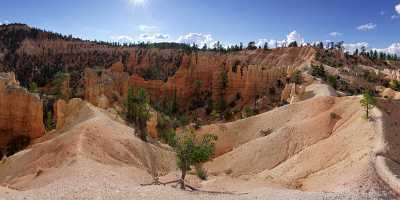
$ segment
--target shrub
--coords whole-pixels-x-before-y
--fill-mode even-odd
[[[291,81],[292,82],[297,84],[301,84],[302,82],[302,78],[301,71],[296,70],[292,75],[290,79]]]
[[[54,77],[53,82],[52,80],[52,85],[54,86],[51,92],[51,94],[56,96],[57,98],[61,99],[65,99],[67,98],[64,93],[63,95],[62,88],[63,90],[63,84],[65,80],[69,79],[70,75],[68,73],[58,72]]]
[[[31,82],[29,85],[29,92],[34,93],[38,93],[39,92],[37,84],[35,82]]]
[[[45,127],[47,131],[49,131],[55,128],[54,121],[53,122],[52,112],[50,111],[49,110],[46,114],[45,123]]]
[[[196,171],[196,175],[202,180],[207,180],[208,174],[207,172],[204,168],[203,169],[201,165],[196,165],[195,169]]]
[[[168,116],[161,114],[157,116],[157,125],[156,127],[159,135],[162,140],[167,144],[172,147],[175,147],[176,145],[176,134],[174,128],[174,121],[171,120]]]
[[[318,77],[324,80],[326,79],[326,73],[324,67],[322,65],[316,66],[312,65],[314,66],[311,66],[311,69],[310,74],[313,76]]]
[[[327,81],[329,85],[331,85],[335,90],[337,87],[337,78],[334,76],[328,75],[327,77]]]
[[[245,106],[243,110],[242,117],[245,118],[255,115],[255,110],[248,106]]]

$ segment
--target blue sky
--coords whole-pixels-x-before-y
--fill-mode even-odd
[[[273,41],[294,40],[310,42],[331,40],[336,41],[344,40],[347,45],[354,45],[367,44],[371,48],[386,48],[391,45],[400,51],[400,0],[0,0],[0,23],[19,22],[65,34],[70,34],[86,39],[130,41],[169,41],[206,43],[210,44],[218,40],[226,44],[234,44],[241,41],[245,43],[252,41]],[[397,11],[395,5],[399,5]]]

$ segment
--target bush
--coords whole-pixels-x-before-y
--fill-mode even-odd
[[[207,180],[208,174],[206,170],[199,165],[198,164],[195,168],[196,172],[196,175],[202,180]]]
[[[302,78],[301,71],[296,70],[293,74],[290,79],[292,83],[301,84],[302,82]]]
[[[56,96],[59,99],[66,99],[69,97],[66,97],[62,90],[63,88],[64,81],[66,81],[71,76],[67,73],[59,72],[54,76],[54,79],[52,81],[53,88],[52,89],[51,94]]]
[[[314,66],[311,66],[311,69],[310,74],[313,76],[318,77],[324,80],[326,79],[326,73],[324,67],[322,65],[316,66],[312,65]]]
[[[45,127],[47,131],[49,131],[55,128],[54,120],[53,119],[51,110],[50,112],[49,110],[46,114],[45,123]]]
[[[38,93],[39,92],[37,84],[35,82],[31,82],[29,85],[29,90],[28,88],[29,92],[34,93]]]
[[[248,106],[245,106],[243,110],[242,117],[245,118],[255,115],[255,110]]]
[[[330,85],[335,89],[337,89],[337,78],[334,76],[328,75],[327,77],[327,81],[329,85]]]
[[[175,147],[176,145],[176,134],[174,128],[174,122],[175,121],[171,120],[168,116],[161,114],[157,117],[157,127],[156,125],[157,131],[161,139],[167,144],[172,147]]]

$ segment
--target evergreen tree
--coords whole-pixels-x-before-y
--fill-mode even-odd
[[[298,47],[297,41],[294,41],[288,44],[290,45],[287,47]]]
[[[257,49],[257,47],[254,41],[252,41],[248,43],[247,50],[253,50]]]
[[[181,189],[185,189],[186,185],[185,184],[185,178],[188,170],[190,170],[192,166],[196,166],[209,160],[209,158],[214,152],[215,146],[215,142],[218,138],[214,135],[208,134],[203,136],[201,139],[197,138],[192,130],[189,132],[187,132],[179,136],[176,143],[176,147],[174,149],[176,153],[177,159],[177,165],[181,171],[181,177],[180,181]]]
[[[361,106],[364,108],[366,114],[366,118],[369,119],[370,114],[369,116],[370,111],[374,106],[376,102],[376,100],[373,96],[373,94],[369,91],[364,91],[362,98],[360,101]]]
[[[129,87],[127,97],[125,100],[124,107],[125,116],[128,122],[133,123],[134,123],[138,130],[140,137],[143,141],[147,141],[147,121],[148,121],[150,117],[149,100],[148,96],[146,92],[143,88],[138,88],[135,92],[132,87]]]
[[[354,51],[353,56],[358,56],[359,54],[359,49],[358,48]]]
[[[263,48],[264,50],[268,50],[269,49],[268,44],[269,43],[265,42]]]

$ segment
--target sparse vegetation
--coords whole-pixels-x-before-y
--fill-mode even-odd
[[[38,93],[39,91],[37,84],[35,82],[31,82],[29,85],[29,90],[28,88],[29,92],[34,93]]]
[[[64,94],[63,89],[64,80],[65,82],[68,78],[69,80],[69,74],[67,73],[62,72],[58,72],[54,77],[54,78],[51,85],[52,85],[53,88],[51,94],[56,96],[56,98],[61,99],[66,99],[68,98],[68,94]]]
[[[326,73],[324,67],[321,65],[312,65],[311,68],[310,74],[313,76],[320,78],[324,80],[326,79]]]
[[[55,128],[54,120],[53,119],[52,112],[50,111],[49,110],[46,114],[45,123],[45,127],[47,131],[49,131]]]
[[[207,180],[208,175],[206,170],[201,166],[203,165],[196,165],[195,168],[197,177],[198,177],[202,180]]]
[[[245,118],[255,115],[256,113],[254,109],[248,106],[245,106],[243,109],[242,118]]]
[[[327,77],[327,83],[333,87],[335,89],[337,89],[338,84],[337,82],[337,78],[335,76],[329,75]]]
[[[188,170],[190,170],[191,166],[195,166],[200,164],[206,162],[214,152],[214,146],[217,139],[216,135],[207,134],[200,138],[196,138],[196,136],[192,130],[191,130],[184,133],[177,138],[177,144],[175,148],[177,159],[177,164],[181,172],[181,177],[180,181],[181,189],[185,189],[186,185],[185,184],[185,178]]]
[[[302,76],[301,71],[297,70],[294,72],[293,73],[291,77],[290,76],[290,80],[292,83],[301,84],[302,82]]]
[[[146,91],[142,88],[138,88],[134,91],[133,87],[129,87],[128,91],[127,96],[124,103],[124,115],[126,119],[129,123],[133,123],[137,128],[140,137],[143,141],[147,141],[147,121],[149,120],[150,116],[150,112],[149,99]]]
[[[366,90],[366,92],[365,90],[362,96],[362,99],[360,101],[361,106],[364,108],[366,120],[370,118],[370,110],[375,106],[376,100],[373,95],[370,91]]]

